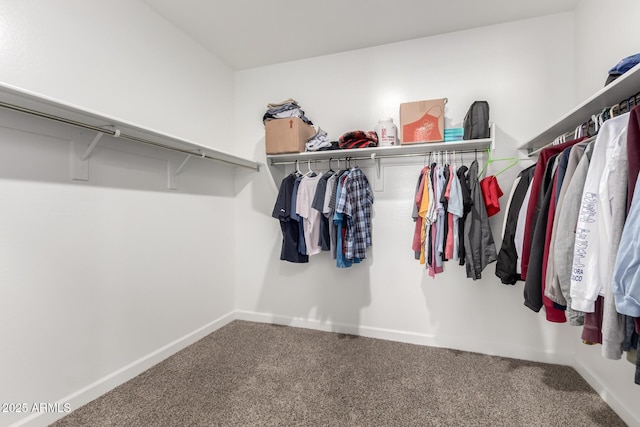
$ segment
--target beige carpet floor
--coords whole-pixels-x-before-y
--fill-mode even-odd
[[[55,423],[55,427],[78,426],[561,426],[625,426],[623,422],[572,368],[485,355],[304,329],[240,321],[234,321]]]

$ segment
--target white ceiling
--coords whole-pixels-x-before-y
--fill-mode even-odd
[[[182,31],[204,46],[232,68],[237,70],[346,51],[494,24],[574,10],[579,0],[314,0],[141,0]]]

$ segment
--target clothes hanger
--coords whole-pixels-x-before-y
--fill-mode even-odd
[[[628,110],[628,100],[624,100],[619,103],[619,114],[623,114],[627,112]]]
[[[335,172],[332,168],[332,162],[333,158],[329,158],[329,168],[328,172]]]
[[[630,97],[629,97],[627,101],[628,103],[628,110],[631,111],[637,104],[637,96],[635,95]]]
[[[591,116],[595,126],[595,133],[597,134],[599,131],[600,127],[602,123],[601,122],[600,116],[599,114],[595,114]]]
[[[305,177],[315,176],[315,172],[312,170],[311,165],[311,160],[309,159],[307,163],[308,163],[308,171],[302,176]]]
[[[494,175],[494,177],[496,177],[504,172],[517,164],[518,164],[518,158],[514,157],[512,158],[512,162],[503,169]],[[507,160],[509,159],[505,159],[503,160]]]
[[[480,173],[479,172],[478,178],[480,178],[483,174],[487,168],[489,164],[496,162],[505,161],[510,161],[511,163],[497,174],[493,174],[496,176],[501,173],[505,171],[513,166],[518,163],[517,157],[499,158],[496,159],[492,158],[492,152],[490,148],[487,149],[488,155],[488,159]]]
[[[610,107],[609,116],[612,118],[618,115],[619,111],[619,104],[615,104]]]

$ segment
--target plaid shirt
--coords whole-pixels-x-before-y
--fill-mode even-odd
[[[373,193],[369,184],[366,176],[359,168],[355,167],[350,172],[346,178],[341,192],[337,198],[335,211],[340,213],[344,213],[347,218],[347,226],[345,240],[345,258],[350,259],[366,259],[366,248],[371,246],[371,206],[373,203]]]

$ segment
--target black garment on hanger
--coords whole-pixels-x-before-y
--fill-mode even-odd
[[[448,200],[446,197],[446,190],[450,180],[451,176],[450,170],[448,164],[443,166],[444,186],[441,193],[440,202],[443,206],[444,210],[443,238],[446,248],[446,243],[449,231],[448,222]],[[445,247],[440,258],[444,261],[448,261],[445,254]]]
[[[465,227],[465,222],[468,214],[471,210],[473,203],[470,191],[468,177],[468,167],[463,165],[457,169],[457,174],[461,187],[461,191],[463,202],[463,215],[459,220],[458,234],[459,240],[458,254],[459,260],[459,265],[464,265],[466,258],[465,241],[464,237]]]
[[[636,384],[640,385],[640,339],[638,339],[637,352],[636,368],[635,379],[635,384]]]
[[[329,219],[323,212],[325,202],[327,181],[335,173],[331,171],[324,173],[318,184],[312,204],[312,208],[318,210],[320,213],[320,232],[318,244],[320,245],[322,251],[327,251],[331,250],[329,224]]]
[[[625,316],[624,331],[624,339],[622,345],[622,350],[628,352],[636,347],[636,343],[634,342],[634,338],[637,337],[635,319],[629,316]]]
[[[550,157],[547,163],[542,184],[540,188],[540,194],[542,198],[536,206],[537,212],[535,225],[532,229],[533,233],[531,240],[531,245],[529,265],[529,272],[526,277],[524,291],[524,304],[533,311],[538,312],[543,305],[542,276],[542,267],[548,217],[553,188],[554,166],[555,158],[560,154],[557,153]]]
[[[500,278],[502,283],[513,285],[521,278],[517,271],[518,256],[515,241],[515,236],[519,214],[525,199],[528,188],[535,172],[535,165],[532,165],[519,173],[520,180],[517,185],[510,203],[507,215],[506,225],[501,247],[497,257],[496,269],[495,274]]]
[[[298,252],[298,245],[300,234],[299,223],[290,217],[292,195],[295,182],[297,178],[296,174],[291,174],[283,179],[279,191],[272,213],[272,217],[278,219],[280,223],[283,238],[280,259],[295,263],[308,263],[308,256]]]

